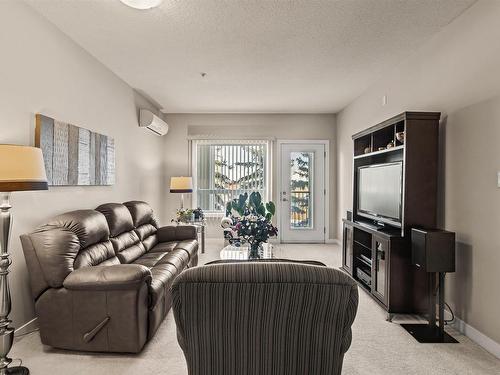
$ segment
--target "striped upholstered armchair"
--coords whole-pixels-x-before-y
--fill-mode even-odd
[[[186,270],[176,279],[172,287],[174,312],[180,345],[183,349],[190,375],[333,375],[341,373],[343,358],[351,343],[351,327],[356,314],[358,302],[358,291],[355,282],[347,275],[337,270],[321,266],[283,262],[248,262],[215,264]]]

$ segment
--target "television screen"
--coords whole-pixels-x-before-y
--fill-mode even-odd
[[[360,167],[358,171],[358,214],[364,216],[382,221],[387,221],[383,219],[386,219],[400,223],[401,219],[402,176],[402,162],[391,163]]]

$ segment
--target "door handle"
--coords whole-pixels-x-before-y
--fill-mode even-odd
[[[283,202],[287,202],[288,200],[286,197],[287,192],[286,191],[282,191],[284,192],[281,192],[281,198]]]

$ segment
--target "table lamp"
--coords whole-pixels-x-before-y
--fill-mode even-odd
[[[184,177],[180,176],[182,177],[171,177],[170,186],[170,192],[173,193],[181,193],[181,211],[184,207],[184,193],[192,193],[193,191],[193,186],[192,177]]]
[[[35,147],[0,144],[0,374],[29,374],[29,370],[23,366],[8,367],[12,360],[7,356],[13,344],[14,330],[8,317],[11,311],[11,299],[8,280],[9,267],[11,263],[8,251],[9,240],[12,223],[11,207],[9,200],[11,192],[18,191],[47,190],[48,186],[42,153],[41,149]]]

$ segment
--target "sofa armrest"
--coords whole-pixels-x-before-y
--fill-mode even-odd
[[[69,274],[64,281],[63,285],[66,289],[71,290],[111,291],[112,290],[134,290],[139,288],[145,283],[151,283],[151,271],[145,266],[133,264],[119,264],[121,265],[87,267],[76,270]]]
[[[158,228],[157,233],[158,238],[159,242],[166,242],[188,240],[193,239],[197,239],[197,230],[196,226],[192,225],[171,225]]]

